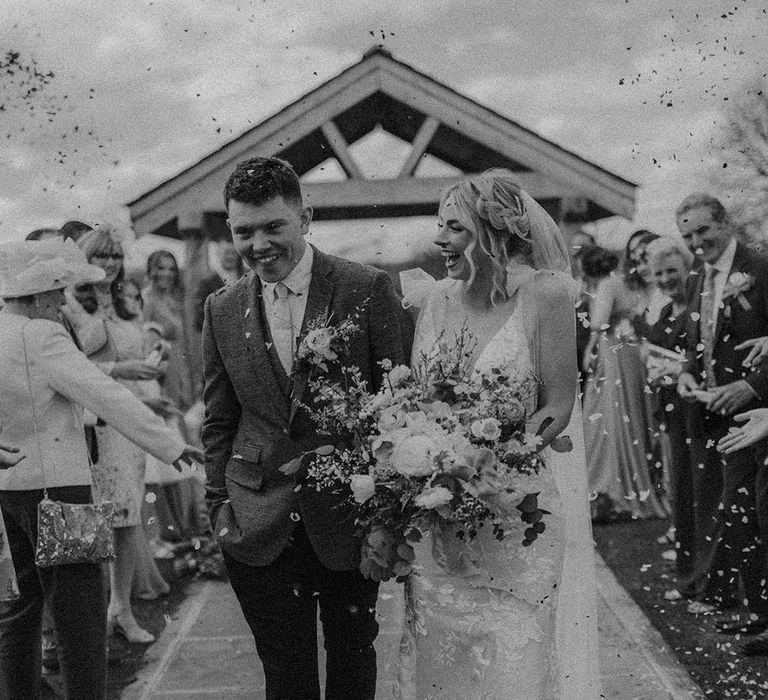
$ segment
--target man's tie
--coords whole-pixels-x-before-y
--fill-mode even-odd
[[[717,269],[707,265],[702,290],[700,308],[700,338],[703,345],[702,358],[706,387],[711,388],[716,385],[713,368],[713,349],[716,323],[715,308],[715,282]]]
[[[293,364],[293,351],[294,335],[289,298],[290,290],[283,282],[279,282],[274,286],[273,319],[271,327],[275,347],[282,365],[288,375],[291,373]]]

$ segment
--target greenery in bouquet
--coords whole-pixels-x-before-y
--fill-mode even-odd
[[[505,537],[505,523],[517,516],[528,524],[523,545],[531,544],[545,529],[543,518],[547,513],[538,507],[539,473],[544,465],[539,449],[539,436],[525,431],[530,406],[540,384],[535,376],[509,367],[496,367],[484,373],[472,370],[472,357],[476,342],[465,328],[449,343],[442,337],[429,353],[424,353],[412,369],[383,361],[384,381],[377,394],[368,389],[357,367],[340,365],[336,382],[322,373],[310,381],[315,403],[310,410],[320,432],[328,435],[333,443],[311,453],[305,486],[345,492],[356,507],[356,524],[362,543],[360,568],[364,575],[377,580],[403,579],[414,569],[413,543],[418,542],[424,532],[449,525],[459,539],[472,540],[482,528],[489,528],[497,539]]]

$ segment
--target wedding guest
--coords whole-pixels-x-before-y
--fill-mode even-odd
[[[587,249],[596,246],[596,239],[590,234],[582,230],[580,230],[572,235],[570,251],[572,264],[572,271],[575,279],[580,279],[582,275],[579,262],[581,256]]]
[[[625,252],[623,258],[623,273],[627,287],[637,295],[637,305],[632,323],[640,337],[645,337],[648,327],[658,320],[661,309],[669,302],[669,298],[662,293],[655,284],[653,273],[648,260],[647,248],[650,243],[658,239],[659,235],[645,229],[640,229],[631,235],[625,247]]]
[[[671,515],[676,553],[676,568],[679,580],[678,594],[669,595],[669,600],[684,596],[692,597],[690,577],[695,571],[696,554],[700,547],[706,548],[706,533],[701,522],[697,528],[696,505],[704,500],[709,503],[720,496],[718,492],[695,495],[693,484],[693,468],[689,446],[690,442],[701,438],[690,431],[687,405],[677,394],[677,380],[683,364],[669,363],[662,365],[653,377],[649,371],[649,378],[656,391],[660,425],[667,439],[665,463],[670,494]],[[648,261],[658,287],[670,300],[661,310],[658,320],[648,328],[647,339],[651,344],[683,356],[686,348],[686,314],[688,298],[687,290],[693,257],[683,243],[669,237],[661,237],[647,245]]]
[[[652,446],[652,427],[649,402],[646,395],[645,370],[638,339],[632,321],[647,308],[642,278],[636,271],[637,263],[624,263],[624,276],[615,269],[616,255],[595,247],[583,255],[582,264],[585,275],[599,279],[590,308],[591,334],[582,362],[582,368],[588,375],[583,399],[585,437],[588,461],[590,490],[598,496],[593,502],[593,517],[597,520],[631,517],[635,518],[666,517],[667,510],[651,478],[649,462]],[[644,246],[634,242],[638,237],[634,235],[627,247],[626,257],[634,260],[644,253]]]
[[[143,600],[154,600],[170,592],[170,587],[163,577],[154,561],[155,549],[149,535],[157,532],[156,511],[153,504],[148,504],[146,497],[142,505],[144,535],[147,541],[140,544],[137,548],[136,566],[132,586],[132,595]],[[143,322],[143,301],[139,284],[131,279],[125,279],[120,288],[120,293],[116,301],[116,309],[119,315],[131,321],[140,331],[143,343],[143,354],[147,361],[156,362],[162,371],[162,361],[165,356],[161,330],[156,324],[148,324]],[[170,429],[174,429],[169,402],[163,399],[159,380],[150,379],[134,384],[138,397],[168,424]],[[146,493],[155,495],[158,473],[168,471],[180,477],[177,471],[147,454],[145,470]]]
[[[680,396],[693,403],[697,432],[709,438],[701,460],[705,467],[697,472],[702,480],[712,479],[715,484],[722,482],[720,502],[714,515],[717,527],[709,561],[701,562],[711,588],[708,592],[712,606],[724,608],[735,593],[732,582],[741,582],[750,613],[750,618],[721,620],[717,625],[718,631],[729,634],[755,635],[768,629],[768,592],[766,588],[766,552],[764,543],[768,534],[766,490],[768,445],[763,440],[746,449],[726,454],[718,453],[714,446],[735,425],[733,414],[761,407],[768,398],[768,367],[762,364],[754,371],[744,365],[749,351],[735,349],[757,335],[768,335],[768,261],[736,241],[736,228],[723,204],[712,195],[696,193],[686,197],[676,210],[677,225],[689,249],[704,261],[692,291],[687,336],[688,361],[677,383]]]
[[[168,397],[174,407],[183,413],[190,409],[199,393],[195,386],[200,383],[193,378],[190,347],[184,315],[183,294],[180,272],[175,256],[168,251],[162,249],[153,252],[148,258],[146,272],[149,283],[142,292],[144,303],[143,315],[145,321],[156,324],[161,328],[163,337],[170,345],[167,371],[162,384],[164,395]],[[165,483],[160,483],[155,490],[161,540],[176,543],[188,542],[205,530],[206,524],[201,522],[200,514],[204,512],[204,491],[201,481],[187,473],[182,479],[174,475]]]
[[[61,669],[58,654],[58,646],[53,618],[48,606],[44,603],[42,621],[42,664],[43,672],[57,672]],[[38,241],[54,239],[64,240],[63,232],[55,228],[38,228],[26,235],[25,241]],[[70,334],[74,335],[74,328],[65,314],[62,321]]]
[[[222,271],[221,275],[214,271],[209,275],[201,279],[195,291],[195,301],[194,305],[195,313],[195,328],[202,333],[204,317],[204,305],[208,296],[225,285],[235,283],[244,273],[244,266],[237,250],[231,242],[224,241],[219,244],[218,255],[219,263]]]
[[[37,507],[46,488],[50,498],[73,503],[91,502],[91,476],[82,424],[82,405],[97,414],[159,458],[178,465],[201,456],[169,433],[145,406],[86,359],[59,321],[64,285],[99,282],[105,271],[89,264],[75,243],[50,240],[0,244],[0,296],[5,304],[0,312],[0,416],[4,436],[18,446],[27,459],[13,469],[0,472],[0,503],[5,519],[9,546],[17,572],[20,596],[14,600],[0,602],[0,698],[40,698],[41,614],[44,599],[51,607],[59,639],[65,698],[72,700],[96,700],[106,697],[106,605],[101,564],[76,564],[38,568],[34,558],[37,535]]]
[[[196,388],[197,379],[192,376],[189,344],[185,329],[183,306],[184,291],[181,284],[181,275],[175,256],[169,251],[161,249],[153,252],[148,258],[146,269],[148,284],[142,291],[144,303],[143,312],[145,321],[159,324],[163,331],[164,339],[170,343],[171,347],[167,373],[163,381],[163,387],[165,392],[182,413],[191,407],[199,393]]]
[[[141,513],[145,490],[145,451],[121,435],[109,425],[96,425],[98,460],[93,476],[94,498],[98,501],[112,501],[118,505],[113,523],[115,542],[115,559],[110,564],[110,600],[108,613],[110,629],[131,642],[148,643],[154,641],[154,636],[139,626],[131,609],[130,599],[138,559],[154,567],[154,562],[148,555],[148,544],[141,525]],[[89,356],[92,361],[100,363],[135,395],[141,397],[144,381],[158,379],[160,372],[156,366],[145,361],[143,339],[140,331],[125,315],[120,290],[124,279],[123,250],[119,233],[106,225],[85,233],[77,242],[89,262],[105,270],[106,277],[90,287],[90,298],[81,297],[97,322],[103,325],[106,331],[106,343]],[[126,362],[137,371],[125,374],[122,370]],[[157,571],[155,578],[162,578]]]

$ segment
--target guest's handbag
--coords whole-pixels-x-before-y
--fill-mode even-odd
[[[35,564],[41,568],[71,564],[96,563],[113,560],[114,556],[113,536],[111,523],[115,506],[109,502],[98,504],[75,504],[49,500],[46,491],[44,499],[38,504],[38,529],[35,556]]]
[[[51,500],[45,487],[45,471],[42,446],[40,442],[37,418],[31,384],[25,336],[23,338],[28,385],[30,396],[34,426],[40,463],[44,482],[43,486],[44,498],[38,505],[38,527],[35,557],[35,564],[41,568],[71,564],[96,563],[113,560],[114,556],[114,544],[111,524],[115,505],[110,502],[77,504]]]

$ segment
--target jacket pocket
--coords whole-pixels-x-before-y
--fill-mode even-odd
[[[239,485],[252,490],[260,490],[264,479],[264,472],[261,460],[261,448],[253,445],[241,444],[233,449],[225,470],[225,478]]]

